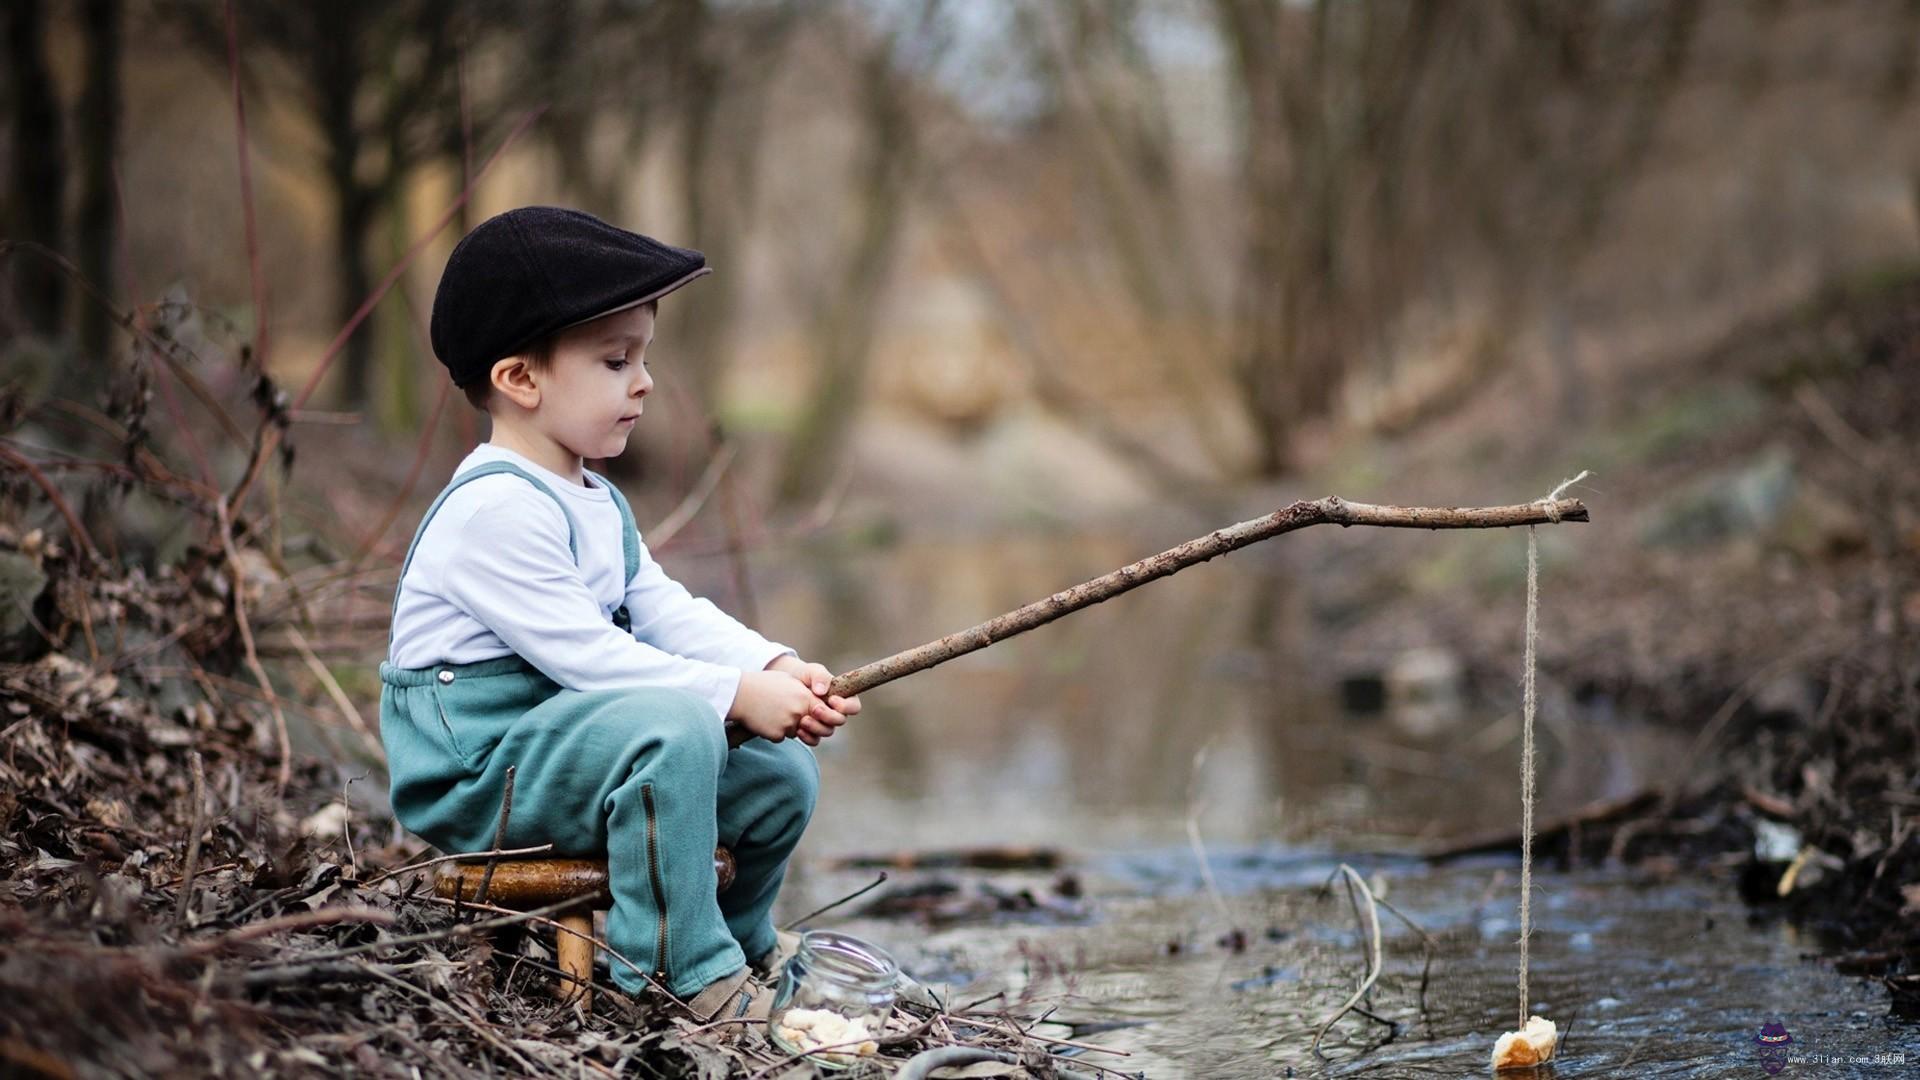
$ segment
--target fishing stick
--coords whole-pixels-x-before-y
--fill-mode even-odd
[[[834,678],[827,694],[848,697],[989,646],[1188,567],[1287,532],[1322,524],[1434,530],[1500,528],[1589,521],[1587,509],[1578,498],[1543,499],[1532,503],[1490,507],[1398,507],[1352,502],[1330,496],[1316,500],[1295,502],[1268,515],[1221,528],[956,633],[857,667]],[[727,722],[729,744],[735,747],[755,737],[737,722]]]

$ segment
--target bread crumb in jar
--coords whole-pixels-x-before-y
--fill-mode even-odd
[[[878,1049],[875,1033],[868,1030],[865,1018],[850,1019],[828,1010],[796,1008],[787,1010],[776,1022],[780,1038],[802,1051],[810,1051],[825,1047],[837,1047],[828,1057],[876,1054]]]

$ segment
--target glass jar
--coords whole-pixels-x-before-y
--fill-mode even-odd
[[[877,1054],[877,1042],[894,1003],[900,968],[883,949],[850,935],[831,931],[810,931],[802,935],[797,950],[782,970],[769,1019],[769,1036],[776,1044],[794,1055],[833,1045],[836,1049],[811,1055],[812,1062],[827,1068],[846,1068],[864,1055]]]

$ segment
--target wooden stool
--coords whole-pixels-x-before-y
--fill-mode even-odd
[[[591,1010],[591,975],[594,955],[593,912],[611,907],[607,863],[604,859],[554,858],[548,859],[504,858],[496,860],[485,903],[520,911],[533,910],[568,901],[580,901],[580,906],[555,916],[557,965],[566,976],[555,988],[562,1000],[579,1002],[584,1009]],[[450,863],[435,880],[435,892],[441,898],[476,901],[487,865],[482,861]],[[722,845],[713,852],[718,892],[724,892],[735,879],[735,863],[730,851]]]

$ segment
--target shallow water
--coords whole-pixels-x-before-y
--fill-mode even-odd
[[[1405,860],[1359,862],[1356,868],[1435,940],[1423,1001],[1420,937],[1383,910],[1383,973],[1370,995],[1371,1010],[1396,1028],[1348,1016],[1327,1036],[1320,1059],[1309,1051],[1319,1023],[1354,991],[1365,971],[1365,938],[1343,892],[1319,894],[1336,865],[1330,858],[1251,852],[1213,855],[1223,908],[1200,885],[1190,852],[1091,857],[1071,869],[1086,890],[1084,921],[1028,923],[1005,919],[938,928],[915,920],[825,917],[822,921],[892,949],[908,970],[937,981],[955,1004],[1006,993],[985,1007],[1084,1024],[1124,1020],[1139,1025],[1081,1036],[1130,1056],[1087,1054],[1082,1059],[1153,1077],[1336,1076],[1416,1077],[1490,1075],[1489,1054],[1498,1035],[1518,1024],[1516,866],[1512,860],[1479,860],[1435,870]],[[1564,1037],[1554,1076],[1763,1077],[1753,1037],[1765,1021],[1783,1022],[1795,1040],[1788,1076],[1895,1076],[1920,1061],[1920,1027],[1888,1019],[1886,992],[1875,983],[1838,976],[1802,955],[1812,947],[1783,924],[1757,925],[1720,881],[1650,880],[1619,872],[1537,875],[1530,966],[1533,1010],[1558,1022]],[[863,874],[812,872],[795,883],[809,901],[859,886]],[[1069,1038],[1075,1028],[1048,1024],[1039,1032]],[[1043,891],[1052,880],[1029,875],[1026,883]],[[905,874],[882,888],[911,884],[919,875]],[[1264,866],[1271,869],[1272,885],[1255,886]],[[1227,935],[1237,928],[1246,936],[1241,949]]]
[[[1302,637],[1328,599],[1290,579],[1283,563],[1249,550],[867,695],[867,713],[820,750],[824,794],[780,906],[789,918],[861,887],[874,873],[826,869],[837,855],[1032,845],[1065,851],[1079,899],[1055,897],[1059,876],[910,872],[818,922],[873,939],[961,1003],[1004,991],[1014,1013],[1129,1026],[1084,1037],[1131,1056],[1083,1058],[1149,1076],[1486,1075],[1494,1039],[1518,1024],[1517,860],[1488,858],[1435,869],[1416,859],[1349,858],[1437,942],[1423,1001],[1419,936],[1383,912],[1385,964],[1370,1007],[1397,1028],[1348,1017],[1325,1040],[1326,1060],[1308,1050],[1320,1020],[1349,996],[1364,972],[1364,942],[1344,895],[1316,896],[1345,851],[1407,851],[1435,840],[1518,826],[1518,605],[1488,614],[1514,622],[1516,678],[1480,697],[1412,718],[1397,708],[1358,717],[1339,708],[1338,679],[1390,666],[1393,654],[1334,656]],[[1764,1076],[1753,1037],[1767,1020],[1787,1025],[1797,1059],[1783,1076],[1893,1076],[1920,1060],[1920,1028],[1888,1020],[1886,991],[1801,958],[1817,950],[1782,924],[1753,925],[1724,873],[1662,879],[1626,871],[1557,873],[1537,872],[1531,957],[1532,1005],[1567,1035],[1555,1075]],[[801,649],[845,667],[950,632],[1163,547],[1162,540],[1065,534],[908,543],[887,551],[756,566],[766,625],[814,627]],[[1592,702],[1576,707],[1546,681],[1539,729],[1541,818],[1677,779],[1692,739],[1684,723],[1653,723]],[[998,915],[950,924],[852,916],[873,897],[936,879],[959,885],[961,896],[1022,888],[1082,917]],[[1216,894],[1199,871],[1198,838]]]

